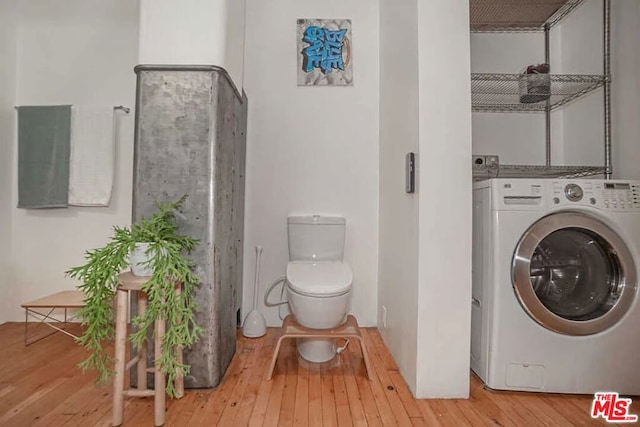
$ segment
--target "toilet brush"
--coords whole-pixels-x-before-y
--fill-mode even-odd
[[[255,247],[256,253],[256,263],[254,281],[254,296],[253,307],[246,317],[243,324],[243,336],[250,338],[255,338],[260,337],[266,334],[266,323],[264,318],[258,309],[258,296],[259,292],[260,270],[262,251],[262,247],[258,245]]]

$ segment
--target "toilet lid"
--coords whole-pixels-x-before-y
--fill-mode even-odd
[[[346,264],[342,262],[301,262],[289,262],[287,266],[287,279],[290,287],[296,292],[307,295],[316,295],[325,297],[339,295],[346,292],[350,289],[352,281],[352,273],[350,267]]]

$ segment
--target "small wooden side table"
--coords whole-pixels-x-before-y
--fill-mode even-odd
[[[130,272],[125,272],[118,276],[120,284],[116,293],[115,362],[115,371],[113,401],[113,426],[119,426],[123,423],[124,397],[154,397],[154,417],[156,426],[161,426],[165,424],[166,380],[164,372],[157,365],[152,368],[147,368],[147,345],[146,341],[140,346],[135,357],[126,363],[127,320],[129,309],[129,294],[132,290],[137,292],[139,315],[143,314],[146,310],[147,304],[147,295],[141,289],[150,277],[135,276]],[[158,319],[155,323],[155,334],[154,347],[156,358],[161,352],[161,346],[166,328],[164,319]],[[127,371],[137,363],[137,389],[125,388],[125,376]],[[184,379],[180,376],[174,381],[178,399],[184,395]],[[154,372],[154,389],[147,389],[147,372]],[[181,293],[181,285],[176,283],[176,292]],[[179,362],[182,363],[182,352],[180,351]]]
[[[284,320],[280,333],[267,374],[267,381],[271,380],[281,346],[283,340],[291,338],[334,338],[355,339],[359,341],[368,379],[372,380],[372,372],[367,350],[358,326],[356,318],[352,315],[348,315],[345,323],[332,329],[313,329],[302,326],[295,319],[293,315],[288,315]]]
[[[25,309],[25,345],[27,346],[49,336],[57,331],[65,334],[73,338],[79,338],[65,329],[68,325],[68,321],[77,320],[77,311],[68,316],[68,309],[78,310],[85,307],[84,294],[82,291],[74,290],[63,291],[32,301],[22,304],[21,307]],[[28,326],[30,316],[40,321],[33,330],[37,330],[40,325],[45,325],[54,330],[49,334],[29,340]],[[64,309],[64,321],[51,316],[55,309]]]

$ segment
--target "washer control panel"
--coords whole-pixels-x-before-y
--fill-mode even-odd
[[[553,181],[552,186],[551,205],[561,206],[582,205],[588,205],[602,209],[619,211],[640,210],[640,183],[636,182],[610,181],[595,180],[590,182],[589,180],[578,180],[574,181],[566,180],[560,181]]]
[[[638,194],[640,190],[637,185],[629,184],[631,183],[613,182],[604,182],[602,192],[603,196],[603,200],[605,207],[610,207],[616,209],[640,209],[640,201],[638,198]]]

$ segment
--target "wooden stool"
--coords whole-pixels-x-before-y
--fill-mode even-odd
[[[150,278],[137,276],[129,272],[118,275],[120,284],[116,293],[115,370],[113,401],[113,426],[119,426],[123,423],[124,397],[154,397],[154,417],[156,426],[162,426],[165,421],[165,406],[166,402],[165,385],[165,375],[159,367],[147,368],[147,344],[145,340],[138,350],[137,355],[125,364],[127,333],[127,315],[129,310],[128,297],[130,291],[137,291],[139,316],[146,312],[147,302],[147,295],[140,289]],[[156,358],[161,352],[161,346],[166,328],[164,319],[158,319],[155,323],[155,332],[154,349]],[[137,389],[125,389],[125,374],[130,368],[137,364]],[[174,382],[178,398],[184,396],[184,379],[179,375]],[[154,390],[147,389],[147,372],[154,373]],[[177,283],[176,292],[180,294],[181,288]],[[182,364],[182,351],[178,361]]]
[[[330,338],[357,339],[360,344],[368,379],[372,381],[372,373],[367,350],[359,329],[357,321],[354,316],[348,315],[345,323],[332,329],[313,329],[302,326],[296,321],[293,315],[288,315],[284,321],[281,330],[273,355],[267,375],[267,381],[272,378],[280,349],[283,340],[290,338]]]

